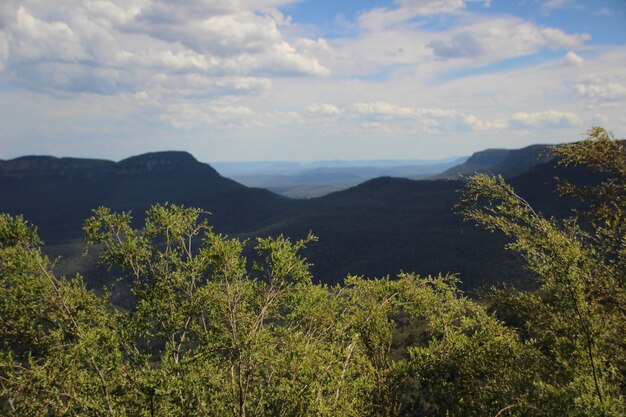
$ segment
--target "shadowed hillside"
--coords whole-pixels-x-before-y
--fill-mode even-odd
[[[26,157],[0,162],[0,188],[2,196],[11,196],[2,200],[0,210],[13,214],[21,214],[39,226],[42,237],[50,243],[58,243],[82,236],[82,223],[90,214],[92,209],[102,205],[117,211],[132,210],[138,222],[147,208],[158,202],[168,202],[200,207],[212,213],[212,221],[218,230],[229,233],[255,228],[284,216],[292,202],[265,190],[246,187],[232,180],[222,177],[211,166],[199,162],[190,154],[182,152],[158,152],[133,157],[117,162],[85,159],[42,157]]]
[[[487,232],[463,221],[454,211],[459,197],[458,191],[465,185],[461,180],[413,180],[385,177],[368,181],[350,189],[307,201],[306,205],[294,215],[266,228],[253,232],[258,235],[272,235],[281,234],[301,238],[311,229],[320,239],[320,243],[309,246],[307,256],[313,264],[313,275],[326,282],[338,282],[348,274],[372,276],[392,275],[401,271],[414,271],[423,275],[447,272],[459,274],[463,288],[469,289],[505,282],[527,287],[535,284],[529,272],[523,269],[518,256],[502,249],[506,242],[503,236]],[[592,183],[596,178],[583,169],[564,168],[551,161],[536,166],[523,174],[510,179],[511,184],[539,210],[548,215],[564,216],[571,214],[571,201],[557,198],[555,176],[572,179],[579,183]]]
[[[466,161],[432,177],[435,178],[451,178],[461,175],[470,175],[477,173],[500,174],[506,178],[510,178],[521,174],[542,163],[550,161],[553,157],[549,150],[549,145],[532,145],[521,149],[489,149],[475,153]]]
[[[466,290],[505,281],[526,287],[533,285],[532,277],[522,268],[518,258],[503,249],[504,239],[499,234],[491,234],[462,221],[453,211],[463,184],[460,180],[413,180],[385,177],[370,180],[347,190],[308,200],[292,200],[261,189],[249,188],[221,176],[211,167],[182,152],[160,152],[133,157],[119,162],[43,157],[26,157],[0,163],[0,191],[5,197],[0,204],[0,210],[14,214],[20,213],[38,226],[51,254],[64,256],[59,267],[77,265],[98,283],[106,282],[106,275],[93,272],[93,259],[79,257],[83,222],[95,207],[106,206],[115,211],[132,211],[137,225],[142,220],[144,211],[153,204],[167,202],[199,207],[212,213],[209,220],[218,232],[247,237],[283,234],[294,239],[303,238],[311,230],[321,241],[309,246],[305,254],[312,263],[314,276],[326,283],[341,282],[347,274],[379,276],[405,271],[414,271],[423,275],[445,272],[458,273]],[[537,207],[549,214],[568,215],[564,203],[555,204],[553,176],[589,178],[584,172],[558,167],[552,161],[534,166],[510,182]],[[528,155],[542,152],[541,147],[531,147],[521,151],[493,157],[489,152],[475,157],[502,167],[505,160],[518,169],[528,163]]]

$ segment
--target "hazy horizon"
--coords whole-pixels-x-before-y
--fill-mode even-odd
[[[619,0],[464,0],[343,0],[250,0],[232,1],[98,0],[43,2],[35,0],[5,0],[0,6],[0,160],[31,154],[116,160],[148,152],[173,149],[187,151],[203,162],[371,160],[434,160],[467,155],[489,148],[515,149],[538,143],[553,144],[580,140],[592,125],[602,125],[620,137],[626,136],[626,3]]]

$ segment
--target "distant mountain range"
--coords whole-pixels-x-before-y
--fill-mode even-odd
[[[427,178],[465,161],[468,157],[457,157],[437,160],[360,160],[348,161],[340,160],[320,161],[305,163],[278,161],[270,162],[225,162],[212,164],[221,174],[237,181],[247,186],[265,188],[282,195],[295,198],[305,198],[318,197],[332,192],[346,189],[370,179],[384,176],[401,177],[415,179]]]
[[[211,165],[223,175],[229,177],[233,177],[242,175],[261,174],[281,174],[290,175],[321,168],[328,169],[377,168],[390,168],[412,166],[422,166],[445,165],[452,166],[461,163],[467,159],[467,157],[452,157],[440,159],[380,159],[358,160],[323,160],[308,162],[286,161],[252,161],[230,162],[212,162]]]
[[[336,160],[305,163],[280,161],[238,162],[218,162],[212,164],[221,174],[249,187],[265,188],[275,193],[294,198],[312,198],[347,189],[371,179],[387,176],[414,179],[445,179],[481,172],[500,174],[508,178],[521,174],[539,163],[546,162],[553,158],[547,145],[533,145],[525,148],[516,150],[502,149],[490,149],[474,153],[471,157],[460,157],[435,160],[362,160],[352,161]]]
[[[183,152],[159,152],[137,156],[118,162],[98,160],[33,156],[0,162],[0,211],[21,214],[37,225],[51,255],[64,255],[58,266],[63,271],[82,270],[93,286],[113,282],[109,274],[95,269],[93,258],[81,258],[81,225],[94,208],[103,205],[118,211],[132,211],[139,227],[145,211],[151,204],[167,202],[199,207],[211,213],[209,219],[217,231],[244,238],[283,234],[295,239],[304,237],[310,230],[321,239],[306,249],[305,255],[314,264],[313,273],[317,280],[329,283],[340,282],[348,274],[379,276],[407,271],[429,274],[444,272],[458,273],[465,289],[506,282],[528,287],[534,283],[529,273],[522,269],[518,258],[502,249],[505,241],[501,235],[487,233],[462,220],[453,210],[464,181],[457,179],[416,180],[386,177],[372,179],[349,189],[310,199],[291,199],[263,189],[247,187],[221,175],[214,169]],[[555,165],[555,161],[544,155],[547,146],[539,145],[515,151],[493,150],[476,153],[465,162],[446,171],[446,176],[482,171],[507,175],[514,186],[532,203],[549,214],[567,214],[567,206],[553,194],[554,176],[585,179],[588,173]]]

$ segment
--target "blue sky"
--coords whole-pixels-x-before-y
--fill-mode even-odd
[[[556,143],[578,140],[591,125],[603,125],[620,137],[626,136],[626,6],[624,0],[394,0],[58,0],[50,3],[37,0],[3,0],[0,6],[0,160],[30,154],[118,159],[143,152],[172,149],[189,151],[202,161],[438,158],[467,154],[490,147],[516,148],[535,143]]]

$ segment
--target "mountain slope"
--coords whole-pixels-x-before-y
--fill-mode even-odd
[[[103,205],[119,211],[132,210],[139,223],[145,210],[153,204],[168,202],[200,207],[212,213],[212,221],[220,231],[231,232],[253,228],[282,216],[293,203],[266,190],[249,188],[221,176],[211,166],[199,162],[189,154],[182,152],[158,152],[129,158],[119,162],[43,157],[26,157],[0,162],[0,195],[6,196],[0,204],[0,211],[22,215],[39,226],[42,237],[52,243],[65,241],[70,238],[81,237],[82,222],[89,216],[93,208]]]
[[[310,163],[265,162],[219,163],[215,164],[216,168],[224,175],[250,187],[262,187],[282,195],[295,198],[309,198],[322,196],[331,192],[349,188],[370,179],[385,176],[399,177],[416,179],[427,178],[443,171],[467,159],[468,158],[451,158],[443,160],[392,160],[322,161]]]
[[[446,272],[458,273],[466,290],[505,281],[527,287],[533,284],[532,278],[516,256],[504,250],[505,239],[497,234],[490,234],[463,221],[453,210],[464,182],[457,180],[414,180],[384,177],[371,180],[349,189],[309,200],[292,200],[261,189],[249,188],[221,176],[210,166],[198,162],[190,154],[165,152],[138,156],[116,163],[108,161],[49,159],[37,157],[0,162],[0,195],[7,196],[0,201],[0,211],[24,214],[26,218],[38,225],[52,255],[64,255],[71,263],[65,271],[80,269],[86,272],[93,285],[110,282],[110,274],[97,275],[93,269],[93,259],[84,260],[78,256],[82,222],[90,215],[91,209],[104,204],[114,210],[133,210],[139,227],[145,210],[153,203],[169,202],[199,207],[214,214],[208,219],[218,231],[245,238],[282,234],[298,240],[311,231],[321,240],[307,248],[304,254],[313,264],[315,279],[329,283],[341,282],[347,274],[371,276],[393,275],[401,271],[414,271],[424,275]],[[553,192],[555,175],[586,180],[591,177],[587,173],[555,166],[554,161],[549,161],[511,179],[511,183],[532,203],[549,214],[566,215],[569,211]]]
[[[313,264],[314,276],[325,282],[339,282],[348,274],[372,276],[392,275],[402,271],[414,271],[424,275],[446,272],[458,273],[464,289],[470,289],[506,282],[520,286],[529,287],[535,285],[531,273],[523,269],[519,257],[503,249],[507,241],[501,234],[492,234],[463,221],[455,212],[460,190],[465,186],[462,180],[412,180],[388,177],[371,180],[350,189],[308,201],[294,216],[282,220],[278,223],[254,232],[263,235],[283,234],[302,238],[311,229],[319,238],[319,242],[308,248],[307,257]],[[539,211],[549,216],[569,216],[576,202],[557,196],[555,177],[565,178],[580,184],[593,184],[602,177],[581,168],[563,167],[550,160],[509,179],[510,184]]]
[[[485,173],[502,175],[506,178],[510,178],[522,174],[527,171],[538,165],[549,161],[553,159],[549,146],[539,144],[530,146],[520,149],[489,149],[475,153],[466,161],[432,177],[435,178],[452,178],[462,175],[471,175],[475,173]]]
[[[257,236],[282,234],[296,238],[304,237],[310,229],[320,240],[307,249],[306,256],[312,262],[314,275],[319,280],[329,283],[341,282],[347,274],[371,276],[393,275],[403,271],[410,271],[425,275],[450,272],[459,274],[464,288],[469,289],[504,281],[513,281],[524,286],[532,285],[528,275],[521,267],[519,259],[503,250],[505,241],[501,236],[493,235],[464,222],[453,210],[458,200],[458,190],[464,186],[461,181],[419,181],[395,178],[377,178],[350,189],[312,200],[297,214],[269,227],[256,231]]]

